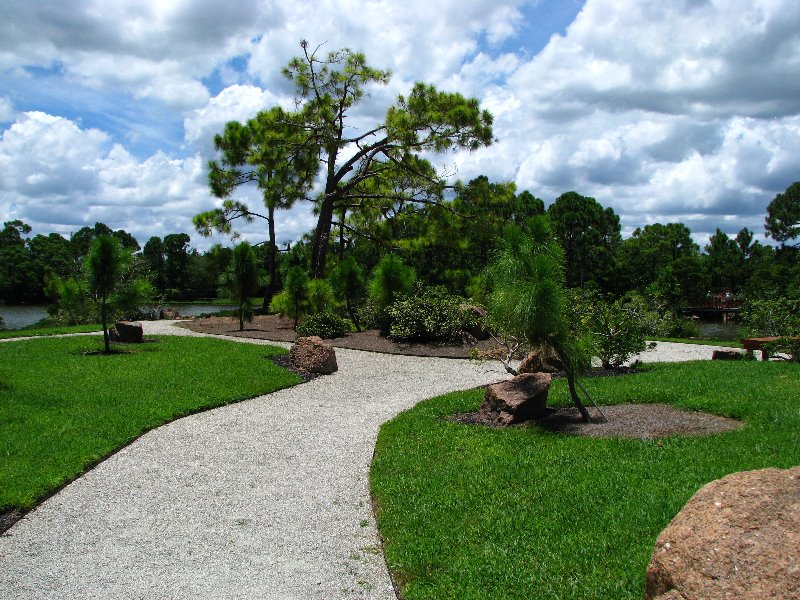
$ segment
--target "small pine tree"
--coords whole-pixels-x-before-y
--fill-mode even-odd
[[[253,315],[252,299],[262,282],[254,249],[247,241],[239,244],[234,248],[230,264],[225,272],[220,278],[220,284],[221,290],[236,302],[239,319],[239,330],[243,331],[245,321],[252,321]]]

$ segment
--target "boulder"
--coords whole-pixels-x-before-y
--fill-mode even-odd
[[[290,351],[290,360],[293,366],[299,370],[312,373],[329,374],[337,371],[338,367],[334,349],[329,343],[325,342],[318,336],[298,337]]]
[[[116,342],[129,343],[143,343],[143,329],[141,323],[125,321],[120,321],[115,323],[115,325],[111,330],[111,339]]]
[[[497,425],[506,426],[528,420],[545,414],[550,383],[552,379],[550,375],[545,373],[534,373],[517,375],[513,379],[488,386],[479,413],[480,420]]]
[[[172,320],[180,318],[180,315],[178,311],[172,308],[167,307],[161,309],[159,313],[159,319],[166,320]]]
[[[714,350],[712,353],[712,360],[739,360],[745,357],[744,353],[734,350]]]
[[[773,468],[732,474],[704,486],[694,495],[658,538],[647,572],[645,598],[649,600],[686,599],[691,598],[724,599],[800,598],[800,467],[784,470]]]
[[[541,352],[534,351],[528,354],[523,360],[517,370],[519,374],[528,373],[556,373],[563,370],[563,366],[557,358],[553,357],[547,357]]]

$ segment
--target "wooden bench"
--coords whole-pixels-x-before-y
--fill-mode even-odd
[[[800,339],[800,337],[794,336],[785,336],[783,337],[770,337],[748,338],[742,339],[741,341],[745,350],[749,352],[757,351],[761,351],[762,355],[762,361],[769,360],[770,355],[767,351],[763,349],[763,346],[777,341],[781,339]]]

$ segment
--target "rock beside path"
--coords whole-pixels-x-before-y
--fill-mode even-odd
[[[311,373],[326,374],[335,373],[338,369],[335,352],[332,346],[317,336],[311,336],[298,338],[290,351],[290,359],[293,366],[299,370]]]
[[[707,484],[696,493],[658,538],[647,573],[645,599],[652,600],[702,598],[707,600],[732,598],[741,599],[785,598],[800,599],[800,467],[784,470],[772,468],[733,474]]]
[[[142,324],[138,322],[122,321],[118,321],[110,331],[111,339],[116,342],[129,343],[143,343],[143,329]]]
[[[515,376],[513,379],[488,386],[478,414],[479,418],[482,422],[503,426],[511,425],[544,415],[546,411],[549,388],[552,380],[551,375],[544,373],[529,373]]]

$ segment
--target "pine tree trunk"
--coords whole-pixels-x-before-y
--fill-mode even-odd
[[[101,319],[103,327],[104,341],[104,350],[106,354],[110,354],[110,338],[107,323],[107,317],[106,302],[104,297],[101,303]]]
[[[277,251],[274,214],[275,210],[274,206],[268,206],[268,232],[269,237],[268,241],[267,264],[267,269],[269,281],[266,287],[262,306],[265,311],[267,311],[273,297],[278,291],[277,272]]]
[[[321,204],[320,209],[317,226],[312,239],[311,258],[311,279],[319,279],[325,277],[325,272],[326,262],[334,209],[334,198],[327,193]]]
[[[589,413],[583,404],[577,392],[575,384],[575,374],[573,366],[569,358],[561,347],[557,344],[553,344],[553,348],[559,358],[564,366],[569,390],[571,398],[576,407],[579,411],[584,422],[590,422],[591,418]]]

